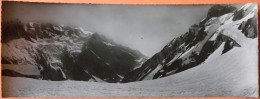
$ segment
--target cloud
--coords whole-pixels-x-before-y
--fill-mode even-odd
[[[79,26],[93,32],[97,32],[106,36],[121,44],[137,50],[148,56],[151,56],[162,49],[164,45],[165,45],[175,37],[180,35],[186,32],[191,25],[197,23],[207,15],[207,11],[212,5],[117,5],[77,4],[57,4],[35,3],[9,2],[3,2],[3,21],[6,21],[15,19],[19,19],[24,22],[51,22],[57,24],[62,24],[66,25]]]

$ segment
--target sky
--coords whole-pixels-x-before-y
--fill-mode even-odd
[[[126,46],[130,48],[138,50],[148,57],[150,57],[161,50],[164,46],[174,38],[188,31],[189,27],[194,24],[198,24],[202,19],[206,17],[208,10],[212,5],[115,5],[93,4],[58,4],[36,3],[14,2],[2,2],[2,21],[8,21],[18,19],[25,23],[30,22],[48,22],[56,24],[62,24],[68,26],[81,27],[88,31],[96,32],[110,38],[119,44]]]

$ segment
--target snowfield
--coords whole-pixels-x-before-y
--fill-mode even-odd
[[[197,97],[201,97],[208,96],[206,97],[221,96],[231,96],[254,97],[258,97],[258,66],[257,60],[258,58],[257,43],[258,39],[254,39],[250,41],[248,46],[241,47],[237,47],[231,50],[227,53],[220,56],[217,54],[211,54],[213,55],[217,55],[217,57],[211,56],[211,57],[215,58],[214,61],[208,61],[198,66],[177,74],[162,78],[159,79],[142,81],[129,83],[109,83],[95,82],[73,81],[51,81],[31,79],[27,78],[3,77],[3,96],[6,97],[190,97],[188,96]]]

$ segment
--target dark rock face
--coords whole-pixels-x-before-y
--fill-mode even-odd
[[[248,20],[243,22],[238,28],[238,29],[242,30],[242,34],[243,32],[245,36],[251,38],[256,38],[258,34],[257,25],[258,27],[257,22],[257,16],[256,14],[253,18],[249,19]]]
[[[246,15],[250,14],[250,10],[251,12],[254,8],[254,7],[258,5],[254,4],[251,4],[255,6],[246,6],[248,5],[246,5],[240,9],[235,11],[234,14],[234,16],[232,20],[234,21],[239,20],[246,16]]]
[[[38,69],[39,67],[40,73],[41,75],[43,80],[49,80],[58,81],[65,80],[66,78],[62,71],[60,67],[58,67],[54,68],[53,65],[52,67],[48,60],[48,58],[44,52],[40,50],[38,50],[39,54],[36,58],[35,56],[35,59],[37,63]]]
[[[86,42],[84,44],[82,48],[82,52],[86,52],[84,51],[90,52],[98,56],[95,56],[99,58],[103,61],[109,66],[118,74],[122,76],[124,76],[127,72],[131,71],[134,67],[140,65],[140,64],[137,60],[146,57],[139,52],[135,50],[132,50],[126,47],[119,45],[115,44],[113,41],[106,38],[101,35],[97,34],[93,34],[90,39]]]
[[[227,13],[230,13],[234,11],[235,9],[236,11],[236,8],[232,6],[228,5],[215,5],[213,6],[209,9],[207,17],[208,15],[210,18],[213,17],[218,17]]]
[[[119,46],[110,41],[103,37],[97,34],[93,34],[90,39],[85,42],[82,48],[82,51],[79,56],[77,60],[77,62],[84,70],[88,71],[89,74],[94,75],[108,82],[117,82],[121,80],[121,79],[120,75],[124,76],[127,73],[133,69],[134,67],[139,65],[140,63],[135,60],[142,58],[142,55],[133,50],[128,49],[125,47]]]
[[[239,10],[237,11],[236,11],[232,20],[235,21],[241,19],[245,16],[244,10]]]
[[[233,48],[236,47],[241,47],[237,42],[230,38],[224,35],[220,35],[219,40],[224,41],[225,41],[224,50],[223,49],[222,54],[226,53],[227,52]]]
[[[66,74],[66,79],[72,80],[83,81],[87,81],[91,79],[93,77],[87,72],[85,72],[83,68],[78,65],[77,61],[78,55],[79,57],[79,53],[74,53],[67,50],[67,47],[64,47],[63,52],[61,57],[62,65],[63,63],[62,67],[62,71],[63,69],[65,76]]]
[[[83,51],[79,57],[79,64],[83,69],[84,70],[88,71],[89,74],[94,75],[104,80],[104,81],[111,82],[117,82],[121,79],[120,78],[109,66],[110,65],[108,65],[97,56],[94,54],[95,53],[89,50],[85,50],[87,51]]]
[[[199,25],[200,25],[200,26],[205,24],[210,18],[214,17],[218,17],[225,14],[230,13],[236,10],[236,8],[232,6],[228,5],[215,5],[209,9],[207,16],[204,20],[203,19]]]
[[[12,22],[6,23],[2,23],[2,38],[1,42],[4,43],[14,39],[19,39],[17,38],[23,37],[28,40],[30,40],[28,36],[24,35],[25,33],[25,29],[24,31],[23,24],[19,21],[14,21]]]

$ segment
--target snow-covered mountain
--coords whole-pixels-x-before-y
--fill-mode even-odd
[[[2,91],[3,97],[220,97],[224,96],[229,97],[259,97],[258,74],[258,40],[257,5],[253,3],[248,3],[238,9],[228,5],[214,5],[209,11],[207,16],[197,25],[192,25],[188,32],[179,37],[175,38],[164,47],[163,49],[148,60],[139,52],[117,44],[111,40],[99,34],[87,32],[80,28],[72,28],[61,25],[47,25],[32,23],[25,25],[19,22],[10,23],[2,25],[2,63],[3,75],[10,75],[2,77]],[[45,79],[54,80],[59,80],[70,79],[66,81],[51,81],[35,79],[28,79],[37,77],[40,75]],[[129,83],[98,83],[103,81],[110,82],[131,82]],[[131,71],[121,80],[121,76],[125,75],[126,71]],[[73,81],[76,80],[87,80],[88,82],[84,81]],[[90,82],[91,81],[99,81],[97,82]],[[121,64],[128,64],[127,66]]]
[[[217,64],[209,64],[210,61],[215,61],[220,58],[224,58],[223,55],[230,52],[232,50],[241,48],[242,49],[253,44],[258,45],[257,41],[256,43],[251,43],[258,40],[257,20],[257,16],[258,12],[257,5],[253,3],[249,3],[238,9],[229,5],[214,5],[209,11],[207,16],[197,25],[195,24],[191,26],[188,32],[179,37],[175,38],[169,43],[159,52],[146,61],[142,66],[132,71],[125,76],[122,82],[127,82],[156,79],[164,77],[178,73],[196,66],[199,66],[205,64],[214,66]],[[232,60],[227,58],[226,58],[226,60]],[[258,59],[253,59],[256,61]],[[257,51],[257,48],[254,49]],[[229,65],[228,62],[226,65]],[[221,64],[225,65],[225,63]]]
[[[258,64],[257,60],[258,56],[258,51],[256,50],[258,47],[257,42],[259,40],[255,39],[247,43],[250,45],[243,47],[236,47],[231,50],[225,54],[221,55],[223,46],[222,48],[218,49],[210,56],[211,58],[206,62],[195,67],[182,72],[159,79],[140,81],[128,83],[104,83],[94,82],[72,81],[61,81],[57,82],[53,81],[38,80],[25,78],[3,77],[3,97],[224,97],[258,97],[258,68]],[[223,43],[221,46],[225,45]]]
[[[83,80],[87,81],[91,80],[98,81],[115,82],[119,82],[122,77],[128,72],[139,66],[141,62],[140,60],[145,61],[145,56],[138,51],[117,44],[111,40],[103,36],[96,33],[92,33],[81,28],[75,28],[69,27],[62,25],[46,24],[34,23],[32,22],[25,24],[17,20],[12,22],[2,23],[2,64],[31,64],[29,65],[37,67],[40,74],[40,78],[48,80],[63,80],[67,79],[74,80]],[[3,70],[3,74],[8,75],[13,75],[18,74]]]

